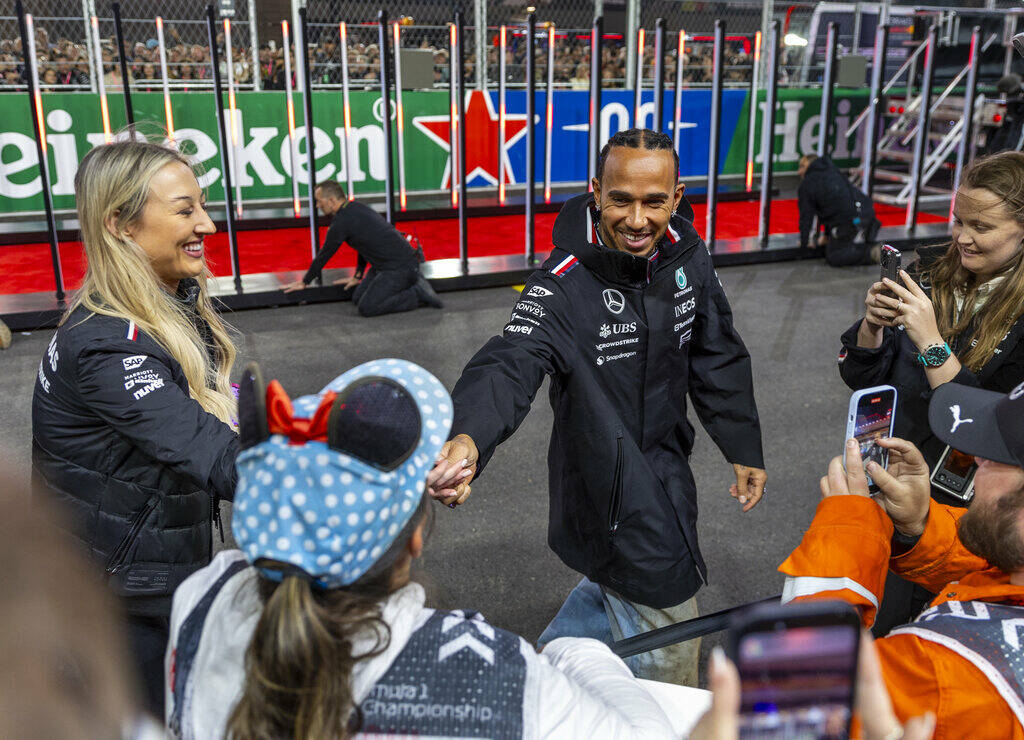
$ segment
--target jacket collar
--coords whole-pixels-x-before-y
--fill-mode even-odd
[[[655,248],[650,258],[633,255],[604,246],[598,232],[598,219],[592,193],[585,193],[572,198],[564,204],[555,222],[553,230],[553,245],[573,255],[590,271],[598,275],[606,282],[632,288],[642,288],[649,284],[657,271],[697,245],[701,241],[691,223],[674,213],[665,236]]]

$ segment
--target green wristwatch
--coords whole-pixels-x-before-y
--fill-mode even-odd
[[[933,368],[940,367],[948,360],[952,353],[948,343],[944,342],[941,345],[937,343],[930,345],[917,355],[917,359],[923,366]]]

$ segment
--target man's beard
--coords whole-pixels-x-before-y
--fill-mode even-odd
[[[995,502],[973,505],[960,519],[958,525],[958,537],[966,549],[1007,574],[1024,568],[1024,542],[1019,523],[1023,513],[1021,506],[1024,501],[1024,494],[1018,492],[1005,495]]]

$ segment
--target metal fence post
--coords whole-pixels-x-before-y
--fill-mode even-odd
[[[118,48],[120,70],[127,125],[133,130],[135,125],[134,114],[130,89],[130,82],[126,57],[126,53],[120,9],[120,3],[114,2],[111,6],[114,18],[116,41]]]
[[[55,283],[55,297],[61,305],[65,299],[65,291],[59,252],[59,244],[52,198],[42,106],[36,65],[35,32],[32,22],[32,16],[25,14],[21,0],[16,0],[15,9],[22,42],[22,55],[24,60],[31,116],[35,133],[35,141],[45,209]]]
[[[591,32],[590,87],[589,114],[588,169],[588,191],[592,191],[593,187],[592,181],[596,175],[597,163],[601,145],[601,119],[602,75],[603,17],[599,14],[593,21]]]
[[[300,36],[299,32],[300,26],[300,9],[305,10],[306,0],[291,0],[292,22],[292,28],[295,29],[296,42],[295,57],[295,80],[297,91],[302,92],[305,87],[305,74],[304,70],[305,66],[307,51],[298,49]]]
[[[627,0],[626,7],[626,46],[627,54],[625,66],[625,85],[627,89],[633,89],[634,83],[630,72],[634,70],[637,56],[637,35],[640,25],[640,0]]]
[[[881,91],[887,54],[889,25],[879,25],[876,29],[869,103],[870,108],[863,141],[862,160],[862,189],[870,200],[872,196],[874,172],[877,155],[875,145],[882,113]]]
[[[488,35],[488,16],[486,0],[474,0],[474,38],[476,63],[475,68],[475,87],[479,90],[485,90],[488,83],[487,39]]]
[[[655,48],[654,87],[654,121],[653,130],[661,132],[663,127],[664,70],[665,30],[665,20],[659,17],[656,21],[654,50]]]
[[[214,4],[207,4],[206,11],[208,38],[211,54],[215,109],[218,123],[219,149],[222,171],[222,183],[225,196],[226,219],[230,250],[230,259],[235,289],[241,294],[242,289],[235,219],[235,207],[232,190],[232,180],[230,168],[230,153],[231,139],[228,132],[223,103],[218,50],[216,43],[216,20]],[[309,141],[306,146],[312,146]]]
[[[251,53],[251,61],[253,73],[253,89],[257,91],[262,90],[262,81],[261,68],[259,58],[259,38],[255,5],[257,0],[248,0],[249,29]]]
[[[382,108],[382,126],[384,143],[385,165],[385,215],[388,222],[394,222],[394,179],[392,155],[393,151],[393,139],[391,129],[391,81],[389,69],[389,43],[387,22],[388,14],[385,9],[380,9],[378,13],[378,41],[380,89]]]
[[[719,19],[715,21],[714,37],[709,144],[708,174],[707,179],[707,212],[705,240],[709,250],[713,252],[715,243],[718,176],[720,160],[720,148],[719,144],[722,106],[722,92],[725,25],[723,20]]]
[[[817,156],[822,157],[828,156],[831,150],[829,139],[831,134],[833,105],[837,39],[838,32],[836,22],[830,22],[827,27],[827,33],[824,71],[822,81],[819,129],[819,139],[817,149]]]
[[[304,121],[307,165],[308,199],[308,215],[312,256],[315,256],[320,250],[319,233],[317,219],[317,207],[315,199],[316,180],[315,159],[315,134],[313,122],[311,67],[308,55],[309,45],[307,9],[303,6],[299,11],[299,24],[296,35],[296,52],[295,57],[297,71],[301,63],[302,97],[304,108]]]
[[[95,14],[95,10],[93,6],[93,0],[82,0],[81,6],[82,8],[88,62],[90,70],[90,84],[91,92],[95,94],[98,92],[94,60],[95,53],[94,48],[93,37],[90,26],[90,18]]]
[[[775,126],[778,83],[780,28],[780,22],[776,20],[770,24],[769,32],[766,37],[768,46],[767,65],[767,90],[765,110],[762,119],[762,167],[759,222],[758,233],[762,249],[766,249],[769,244],[770,231],[771,197],[774,157]]]
[[[524,197],[525,201],[525,253],[527,265],[532,266],[535,261],[535,237],[534,214],[535,180],[535,88],[534,67],[536,16],[532,12],[527,15],[526,28],[526,59],[525,64],[526,86],[526,177]]]
[[[461,10],[457,10],[454,15],[454,21],[456,45],[453,56],[456,60],[456,100],[455,113],[458,119],[457,141],[451,143],[458,150],[459,188],[458,209],[460,266],[463,276],[469,273],[468,256],[467,192],[466,142],[464,72],[464,49],[463,18]]]
[[[968,163],[974,146],[973,138],[974,128],[975,106],[977,94],[978,70],[977,58],[981,42],[981,26],[977,25],[972,29],[964,102],[963,129],[958,147],[956,165],[952,187],[954,195],[959,186],[964,168]],[[952,223],[952,202],[951,200],[950,220]]]
[[[931,25],[928,32],[921,89],[921,102],[919,110],[916,136],[910,183],[910,192],[907,206],[905,227],[912,233],[916,228],[922,174],[927,153],[927,146],[930,129],[930,114],[931,98],[938,30],[937,25]]]

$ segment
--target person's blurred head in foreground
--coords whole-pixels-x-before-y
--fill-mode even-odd
[[[263,609],[246,653],[243,694],[228,720],[227,734],[234,738],[296,737],[347,737],[358,729],[350,674],[358,661],[386,650],[389,630],[380,610],[388,595],[409,583],[411,561],[422,553],[429,497],[424,496],[425,481],[447,436],[453,419],[450,395],[436,378],[421,368],[404,360],[381,359],[355,367],[333,381],[319,395],[290,400],[276,380],[264,388],[258,369],[250,365],[242,379],[239,402],[241,445],[233,530],[245,558],[257,568]]]
[[[0,737],[64,740],[120,739],[137,718],[137,706],[124,644],[115,627],[114,604],[89,565],[53,521],[55,514],[39,500],[31,501],[28,491],[0,470],[0,560],[4,565],[3,586],[0,590]]]
[[[601,150],[595,176],[592,182],[594,202],[597,208],[602,238],[608,247],[637,256],[649,256],[666,232],[672,215],[682,198],[684,187],[678,178],[678,158],[671,137],[651,130],[634,128],[614,134]]]

